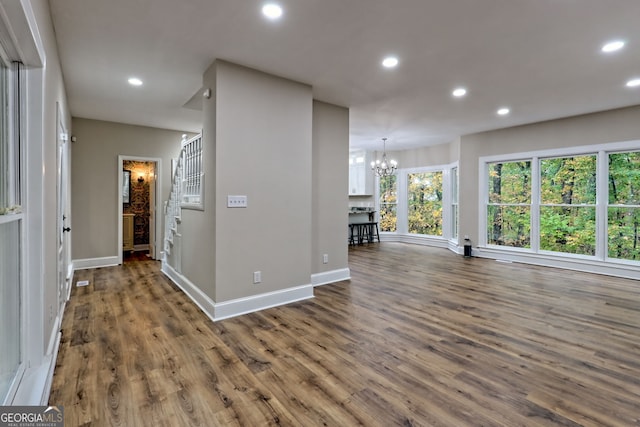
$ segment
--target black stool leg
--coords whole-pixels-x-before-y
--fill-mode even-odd
[[[358,244],[361,245],[363,244],[364,240],[364,229],[363,224],[357,224],[358,234]]]

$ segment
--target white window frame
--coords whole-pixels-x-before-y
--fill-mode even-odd
[[[182,142],[181,158],[180,160],[182,171],[182,190],[180,207],[184,209],[199,210],[204,210],[204,196],[205,178],[203,170],[203,144],[202,133],[189,139],[184,138]]]
[[[497,248],[508,248],[515,251],[531,252],[533,245],[533,237],[530,238],[530,247],[526,248],[507,246],[489,244],[487,236],[488,232],[486,225],[488,217],[487,212],[489,204],[489,185],[487,179],[489,172],[489,165],[495,163],[501,163],[522,162],[531,161],[531,199],[529,203],[513,203],[509,204],[505,203],[500,205],[509,206],[528,206],[530,209],[530,233],[533,233],[534,222],[533,219],[533,213],[535,202],[534,191],[537,187],[539,194],[538,162],[533,158],[521,157],[516,157],[512,159],[503,159],[486,161],[482,166],[483,174],[483,182],[480,183],[482,191],[478,194],[482,195],[480,197],[482,209],[478,211],[481,218],[481,228],[479,228],[481,235],[478,240],[482,246]]]
[[[450,189],[450,185],[447,185],[447,176],[450,169],[444,168],[438,168],[428,167],[426,168],[407,169],[404,175],[404,205],[403,203],[404,215],[403,219],[404,225],[404,232],[413,236],[422,236],[432,238],[446,238],[447,236],[448,221],[445,220],[445,215],[450,215],[449,205],[450,195],[446,188]],[[408,175],[422,173],[433,173],[436,172],[442,172],[442,190],[443,194],[442,203],[442,236],[414,233],[410,233],[408,221],[409,207],[408,205],[409,201],[408,195],[409,191],[409,180]]]
[[[640,151],[640,140],[625,141],[545,150],[479,157],[479,172],[478,239],[480,249],[487,249],[491,252],[505,254],[507,258],[512,259],[509,254],[529,254],[535,257],[544,257],[574,261],[584,265],[596,263],[596,267],[606,267],[607,264],[624,265],[631,267],[635,270],[640,266],[640,261],[622,260],[608,257],[607,245],[608,235],[607,225],[608,193],[608,154],[617,152]],[[540,203],[540,178],[539,167],[540,159],[589,155],[597,155],[596,164],[596,249],[595,256],[540,250],[540,225],[539,221]],[[518,248],[488,244],[487,233],[488,180],[488,170],[489,164],[499,162],[513,162],[516,161],[531,161],[531,191],[532,195],[531,206],[531,248]],[[556,263],[552,265],[566,266],[564,264]]]
[[[448,193],[450,197],[450,203],[446,204],[451,207],[448,214],[450,220],[449,233],[449,240],[457,244],[459,241],[459,216],[460,212],[459,207],[460,184],[459,177],[459,168],[457,163],[448,167],[449,175],[449,191],[445,193],[444,199]],[[443,216],[445,213],[443,208],[443,210]]]
[[[602,224],[597,223],[595,227],[600,227],[602,231],[599,236],[602,243],[596,238],[596,244],[601,243],[598,248],[602,247],[604,252],[602,255],[606,262],[634,266],[638,265],[640,261],[636,261],[616,258],[610,258],[608,255],[608,207],[615,207],[640,209],[640,205],[613,205],[609,204],[608,191],[609,167],[608,154],[622,153],[632,151],[640,151],[640,142],[638,147],[632,149],[614,150],[602,151],[598,159],[598,166],[602,168],[605,172],[602,177],[598,177],[597,190],[602,186],[607,190],[606,198],[602,204],[596,208],[596,218],[600,215],[603,219]]]
[[[436,246],[448,247],[447,242],[457,245],[457,239],[453,239],[452,226],[452,197],[451,193],[452,189],[451,177],[452,169],[460,167],[457,161],[449,164],[410,168],[396,170],[397,200],[396,214],[397,219],[395,232],[380,232],[382,240],[401,241],[420,244],[428,244]],[[442,236],[416,234],[408,232],[408,175],[416,173],[427,173],[429,172],[442,172],[443,176],[442,225]],[[375,177],[375,198],[376,216],[378,223],[380,219],[380,177]]]
[[[25,145],[22,141],[24,130],[24,126],[21,118],[25,111],[25,72],[21,64],[10,62],[1,45],[0,46],[0,59],[8,71],[6,83],[8,107],[7,122],[8,131],[6,136],[8,143],[6,154],[9,160],[6,172],[6,187],[0,192],[5,200],[1,202],[0,207],[9,210],[0,215],[0,225],[18,223],[18,241],[13,243],[19,254],[19,263],[17,275],[19,302],[19,329],[18,333],[19,345],[19,360],[16,372],[5,396],[0,396],[0,405],[10,404],[14,398],[26,369],[27,349],[27,316],[25,303],[27,296],[25,285],[26,272],[25,267],[26,254],[25,241],[25,218],[22,205],[25,164]]]
[[[602,246],[598,245],[601,235],[601,231],[597,226],[601,218],[597,209],[599,196],[603,191],[603,189],[597,181],[596,188],[596,202],[593,204],[579,204],[573,205],[573,207],[590,207],[595,208],[595,219],[597,232],[595,238],[595,255],[574,254],[563,252],[546,250],[540,248],[540,218],[541,208],[553,206],[562,207],[566,207],[569,205],[559,204],[543,204],[541,200],[540,187],[541,189],[540,170],[540,163],[542,160],[549,159],[592,155],[596,155],[596,180],[601,181],[599,179],[602,174],[599,168],[599,160],[604,152],[593,151],[581,154],[575,154],[556,156],[540,156],[536,158],[535,169],[532,164],[532,174],[535,172],[537,187],[536,194],[532,186],[532,197],[535,201],[532,205],[531,221],[532,221],[531,227],[532,233],[531,240],[533,249],[533,241],[535,236],[537,251],[542,254],[555,255],[560,255],[568,257],[573,257],[577,259],[603,259]],[[608,184],[604,189],[608,197]],[[536,225],[536,233],[533,235],[533,226]],[[534,205],[535,207],[535,215],[534,212]]]

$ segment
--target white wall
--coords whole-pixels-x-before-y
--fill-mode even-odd
[[[212,89],[212,97],[203,101],[203,152],[205,179],[205,211],[182,211],[182,222],[177,226],[181,239],[181,285],[215,319],[311,296],[310,282],[324,283],[349,278],[346,237],[348,197],[347,193],[348,171],[347,167],[349,114],[348,109],[312,100],[311,87],[258,71],[218,60],[203,75],[203,86]],[[248,208],[227,208],[228,195],[246,195],[248,200]],[[252,274],[261,271],[262,283],[254,284]],[[169,265],[175,268],[177,256],[171,253]],[[323,264],[322,254],[329,254],[329,263]]]
[[[27,66],[27,77],[26,133],[24,143],[25,167],[23,203],[26,220],[26,243],[24,263],[25,275],[22,282],[24,288],[22,306],[23,314],[23,336],[25,343],[23,356],[27,369],[19,385],[13,404],[43,404],[48,396],[48,385],[55,362],[54,348],[58,338],[59,323],[62,315],[57,299],[57,241],[58,229],[56,221],[57,203],[57,132],[58,110],[60,114],[60,120],[69,130],[71,123],[54,31],[50,16],[49,3],[45,1],[22,2],[3,0],[1,5],[12,27],[21,57],[12,59],[21,59]]]
[[[348,163],[349,147],[349,109],[317,101],[313,101],[313,148],[312,221],[311,241],[312,245],[312,273],[316,274],[348,269],[348,248],[345,243],[347,234],[348,214],[347,210],[349,202],[347,184],[349,177]],[[328,254],[328,264],[323,264],[323,254]]]
[[[456,161],[455,152],[451,147],[455,147],[455,143],[448,143],[431,146],[423,147],[411,150],[387,152],[388,158],[396,160],[400,168],[405,169],[439,165],[445,165]]]
[[[310,283],[311,264],[312,98],[311,87],[225,62],[218,62],[216,69],[216,196],[215,220],[216,224],[216,283],[215,302],[221,302],[267,292],[272,292]],[[231,209],[226,207],[227,195],[247,195],[248,209]],[[262,271],[262,284],[253,284],[254,271]]]
[[[461,137],[459,170],[460,176],[460,235],[471,235],[475,245],[479,238],[478,186],[479,174],[479,157],[494,155],[526,152],[549,149],[609,143],[640,139],[640,106],[632,107],[550,121],[470,135]]]
[[[73,220],[72,235],[72,259],[79,260],[110,258],[117,257],[120,250],[118,246],[118,177],[120,173],[118,162],[118,155],[137,157],[158,158],[162,159],[163,176],[159,177],[160,181],[160,191],[157,196],[162,200],[166,200],[170,191],[171,159],[177,157],[180,151],[181,136],[184,132],[79,118],[73,118],[73,135],[77,138],[71,148],[72,160],[72,216]],[[156,218],[159,222],[164,220],[163,212],[158,212]]]

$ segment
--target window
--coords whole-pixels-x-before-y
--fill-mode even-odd
[[[458,167],[451,168],[451,237],[454,239],[458,239],[459,227],[459,215],[458,211],[459,201],[459,186]]]
[[[6,210],[12,206],[13,202],[11,195],[11,191],[13,174],[12,170],[14,166],[12,156],[13,146],[11,142],[10,124],[11,120],[10,108],[9,104],[10,100],[10,93],[9,78],[10,72],[7,66],[0,60],[0,209]]]
[[[540,160],[540,249],[560,252],[595,256],[596,244],[596,155],[585,155]]]
[[[483,185],[489,190],[486,196],[486,241],[486,245],[521,248],[533,253],[551,252],[556,255],[589,259],[606,263],[640,265],[640,141],[629,141],[604,145],[544,151],[530,154],[530,158],[507,161],[503,159],[484,158],[485,172]]]
[[[397,227],[397,178],[395,174],[390,176],[379,178],[379,188],[380,226],[380,231],[395,232]]]
[[[20,250],[19,246],[21,230],[20,231],[21,221],[0,222],[0,336],[0,341],[3,345],[0,349],[0,405],[4,401],[21,362],[21,343],[20,334],[21,330],[20,319],[21,314],[20,309]]]
[[[379,224],[380,230],[388,233],[396,233],[398,240],[417,243],[422,241],[440,245],[437,241],[446,239],[451,240],[457,239],[458,229],[458,181],[457,177],[458,167],[453,165],[435,166],[406,169],[400,169],[394,176],[378,178],[377,208],[379,212]]]
[[[182,208],[200,209],[204,209],[203,197],[204,185],[204,175],[202,171],[202,135],[200,134],[188,140],[183,136],[181,160],[183,171],[183,175],[182,180],[183,184],[182,189]]]
[[[608,257],[625,260],[640,260],[640,238],[639,234],[640,224],[640,151],[621,153],[613,153],[608,155],[608,207],[607,211],[608,221],[607,225],[608,245]]]
[[[531,161],[517,161],[513,162],[493,163],[488,164],[488,178],[489,198],[487,206],[487,240],[489,244],[525,248],[530,247],[531,188]]]
[[[21,171],[19,111],[21,93],[19,84],[20,64],[14,63],[12,70],[3,60],[0,48],[0,344],[0,404],[6,401],[7,397],[11,396],[12,384],[22,368],[21,282],[22,260],[22,227],[20,175]]]
[[[437,172],[413,173],[408,174],[407,184],[408,218],[408,232],[411,234],[422,234],[427,235],[442,236],[443,232],[442,228],[443,218],[442,214],[443,208],[443,173],[440,171]]]

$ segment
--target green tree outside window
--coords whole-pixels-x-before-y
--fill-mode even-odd
[[[397,228],[397,177],[394,175],[379,178],[379,191],[380,197],[379,201],[380,211],[380,231],[395,232]]]
[[[409,174],[407,182],[408,189],[407,193],[408,205],[408,232],[414,234],[422,234],[427,235],[442,236],[442,215],[443,209],[442,205],[443,193],[443,173],[439,171],[437,172],[417,173]]]

